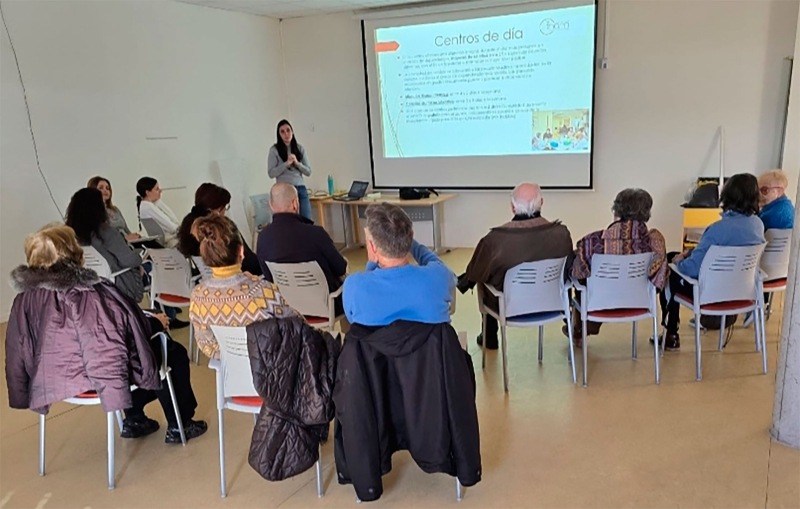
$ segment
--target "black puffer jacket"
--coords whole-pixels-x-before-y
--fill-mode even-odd
[[[256,322],[247,327],[248,347],[255,388],[264,401],[253,432],[249,457],[249,463],[261,476],[270,481],[279,481],[303,472],[312,467],[319,457],[319,443],[327,440],[330,422],[334,415],[332,395],[340,344],[329,333],[316,330],[309,326],[302,317],[290,317]]]
[[[386,327],[372,328],[354,324],[348,333],[339,359],[334,397],[336,408],[335,443],[335,460],[340,484],[353,484],[358,497],[364,502],[379,499],[383,490],[381,476],[391,470],[391,456],[397,450],[408,450],[419,467],[427,473],[445,473],[457,477],[464,486],[472,486],[481,480],[480,442],[475,396],[475,381],[471,357],[462,349],[455,331],[450,324],[429,324],[399,320]]]

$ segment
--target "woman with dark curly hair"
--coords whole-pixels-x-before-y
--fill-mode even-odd
[[[704,232],[697,246],[692,250],[687,250],[681,253],[669,253],[669,261],[675,264],[680,272],[691,278],[697,278],[705,255],[711,246],[748,246],[761,244],[765,242],[763,222],[758,218],[759,204],[759,187],[757,178],[751,174],[745,173],[735,175],[726,181],[721,192],[721,219],[708,227]],[[693,296],[692,287],[673,271],[669,281],[670,298],[661,292],[662,321],[666,320],[666,336],[664,340],[664,349],[668,351],[680,350],[680,342],[678,333],[679,323],[679,305],[674,299],[675,294]]]
[[[200,243],[191,232],[193,223],[199,218],[207,216],[213,213],[224,216],[230,206],[231,196],[230,192],[224,188],[212,183],[203,183],[197,189],[195,195],[195,203],[190,212],[183,220],[177,232],[178,242],[178,250],[186,257],[200,256]],[[262,276],[262,268],[255,253],[249,247],[243,237],[242,242],[244,250],[244,259],[242,263],[242,270],[256,276]]]
[[[612,206],[615,221],[605,229],[591,233],[578,241],[571,273],[573,279],[583,281],[591,275],[591,259],[594,254],[604,254],[625,255],[647,253],[653,253],[650,274],[650,279],[659,290],[664,288],[667,278],[666,249],[664,236],[657,229],[648,229],[647,224],[650,218],[653,201],[651,196],[646,190],[630,188],[618,193]],[[581,347],[582,335],[581,320],[577,310],[573,309],[573,341],[576,346]],[[598,334],[601,323],[588,321],[587,326],[587,336]],[[566,336],[568,332],[564,325],[563,331]]]

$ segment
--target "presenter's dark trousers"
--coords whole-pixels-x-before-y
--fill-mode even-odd
[[[309,219],[313,220],[312,215],[311,205],[307,189],[305,185],[298,185],[300,186],[295,186],[298,194],[299,210],[300,215]]]

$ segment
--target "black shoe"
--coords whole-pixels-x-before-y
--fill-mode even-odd
[[[151,434],[159,429],[159,425],[157,421],[144,417],[144,419],[125,419],[123,422],[123,427],[121,433],[121,438],[140,438]]]
[[[174,318],[170,320],[169,328],[173,330],[180,329],[187,327],[191,324],[190,323],[185,321],[180,320],[176,318]]]
[[[191,439],[196,438],[204,434],[207,430],[208,426],[205,421],[199,421],[189,420],[184,426],[184,433],[187,441]],[[180,431],[176,426],[175,428],[169,427],[166,433],[165,443],[172,444],[177,444],[181,443]]]
[[[680,338],[678,333],[667,333],[665,338],[663,347],[665,351],[676,351],[680,350]]]
[[[497,350],[498,348],[498,342],[496,338],[492,340],[487,341],[485,348],[489,350]],[[477,344],[480,346],[484,345],[483,344],[483,340],[482,333],[477,336]]]

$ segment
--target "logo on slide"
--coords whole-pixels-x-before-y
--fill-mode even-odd
[[[554,31],[559,30],[569,30],[569,22],[562,22],[560,23],[550,18],[542,20],[539,26],[540,32],[544,35],[551,35]]]

